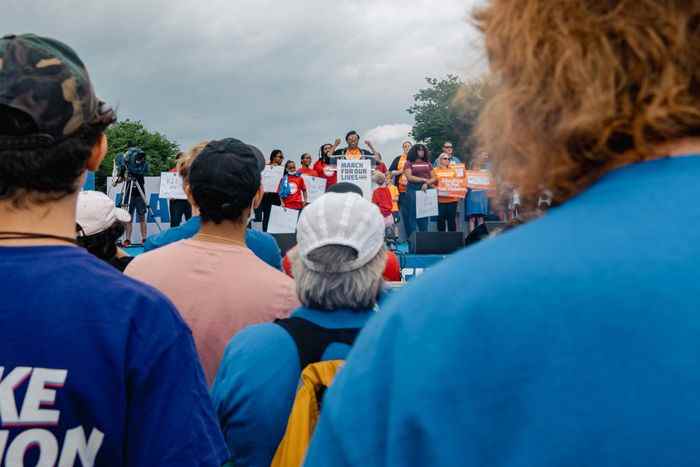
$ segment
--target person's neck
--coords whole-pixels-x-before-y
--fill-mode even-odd
[[[247,226],[242,222],[224,221],[218,225],[213,222],[203,223],[198,234],[195,238],[199,240],[217,243],[245,245],[245,238]],[[247,219],[247,214],[245,218]]]
[[[40,205],[32,203],[22,208],[14,208],[11,202],[0,201],[0,232],[7,232],[40,235],[49,235],[74,239],[76,235],[76,213],[77,193],[67,196],[61,200]],[[0,246],[20,246],[71,245],[66,241],[62,241],[58,239],[44,238],[34,239],[0,240]]]

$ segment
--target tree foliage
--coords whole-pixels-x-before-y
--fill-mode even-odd
[[[472,135],[478,119],[479,114],[484,104],[487,81],[483,79],[465,82],[455,75],[448,75],[445,79],[427,78],[428,87],[419,90],[414,96],[414,103],[407,111],[414,116],[415,122],[412,131],[412,135],[417,141],[424,142],[429,148],[434,159],[442,152],[442,146],[445,141],[451,141],[456,149],[456,154],[466,161],[471,159],[475,146]]]
[[[118,154],[123,153],[130,147],[139,147],[145,151],[149,167],[149,176],[157,176],[173,167],[175,162],[175,157],[180,150],[178,144],[170,140],[163,134],[146,129],[141,121],[132,121],[127,119],[116,123],[106,130],[108,142],[108,152],[97,173],[98,181],[112,175],[114,160]]]

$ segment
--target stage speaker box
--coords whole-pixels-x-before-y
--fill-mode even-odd
[[[284,233],[286,234],[271,234],[275,239],[277,243],[280,248],[283,258],[289,250],[293,248],[296,244],[296,234]]]
[[[464,245],[464,238],[462,232],[414,232],[409,239],[410,254],[449,254],[461,249]]]

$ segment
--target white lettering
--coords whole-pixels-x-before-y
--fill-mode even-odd
[[[67,371],[54,369],[34,368],[23,403],[20,415],[20,422],[24,425],[57,425],[60,414],[59,410],[42,409],[42,405],[47,405],[52,406],[55,401],[56,392],[53,387],[62,387],[65,382],[67,375]]]
[[[52,433],[46,430],[40,429],[32,429],[23,432],[13,440],[7,452],[5,467],[23,467],[25,454],[31,449],[36,448],[39,450],[39,459],[35,467],[54,467],[58,454],[58,445],[56,440]]]
[[[21,421],[18,416],[16,402],[14,396],[14,392],[26,379],[32,373],[32,368],[28,367],[15,367],[3,380],[4,367],[0,367],[0,419],[2,419],[2,427],[15,426]]]
[[[63,448],[59,462],[58,467],[71,467],[75,465],[76,456],[79,456],[83,467],[90,467],[94,466],[95,460],[104,439],[104,434],[97,429],[93,429],[87,442],[85,438],[85,433],[82,427],[77,427],[66,432]]]

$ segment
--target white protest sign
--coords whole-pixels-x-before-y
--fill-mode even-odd
[[[436,189],[430,189],[425,192],[421,191],[416,191],[416,218],[422,218],[436,216],[438,215],[438,193]]]
[[[288,209],[278,206],[271,206],[270,218],[267,232],[271,234],[276,233],[295,233],[299,215],[299,210]]]
[[[327,181],[323,178],[306,175],[302,175],[307,191],[307,201],[310,203],[314,201],[324,194],[326,190]]]
[[[284,174],[284,167],[280,166],[275,166],[267,165],[261,175],[262,179],[262,185],[265,193],[276,193],[278,189],[281,180]]]
[[[162,172],[160,176],[160,182],[159,197],[165,199],[188,199],[183,188],[183,179],[178,173],[172,172]]]
[[[362,189],[363,195],[365,199],[371,200],[372,196],[372,170],[371,166],[372,162],[369,160],[348,160],[340,159],[337,164],[338,172],[338,182],[346,182],[354,184]]]

